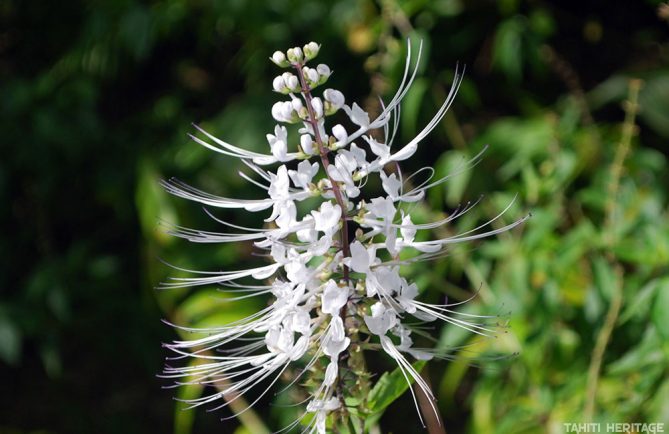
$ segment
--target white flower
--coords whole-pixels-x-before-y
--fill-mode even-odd
[[[399,191],[402,185],[400,181],[397,179],[397,175],[395,173],[391,173],[389,177],[383,170],[379,172],[380,174],[383,189],[393,201],[397,201],[399,197]]]
[[[346,304],[348,297],[348,288],[338,286],[334,280],[329,280],[326,285],[321,297],[322,303],[322,312],[332,315],[338,315],[341,308]]]
[[[344,95],[340,91],[332,89],[327,89],[323,92],[323,96],[325,101],[325,106],[326,114],[330,115],[334,113],[344,106],[345,100]]]
[[[288,101],[282,101],[274,104],[272,108],[272,115],[274,119],[280,122],[293,123],[297,121],[298,117],[297,113],[294,109],[292,104]]]
[[[328,66],[324,64],[319,64],[316,69],[318,76],[318,84],[321,84],[327,81],[327,80],[331,74],[331,70],[330,70],[329,66]]]
[[[306,66],[320,51],[320,46],[314,42],[273,54],[270,60],[278,66],[292,68],[273,79],[272,89],[291,99],[274,103],[270,115],[279,123],[299,123],[299,142],[284,125],[276,125],[272,134],[267,134],[267,153],[254,152],[229,144],[196,127],[205,138],[191,137],[199,144],[228,157],[239,158],[255,178],[240,170],[239,176],[267,193],[261,199],[236,199],[212,195],[173,179],[162,183],[173,194],[212,207],[262,213],[266,223],[263,228],[253,228],[213,218],[225,227],[223,232],[202,231],[175,226],[169,232],[194,242],[250,242],[273,262],[241,270],[194,272],[194,277],[173,277],[161,287],[169,288],[211,285],[236,294],[228,300],[270,295],[274,298],[259,311],[239,321],[201,329],[183,328],[198,333],[195,337],[165,345],[181,359],[199,359],[183,366],[167,366],[163,375],[180,383],[215,384],[222,389],[187,401],[191,406],[208,405],[223,407],[262,384],[270,386],[293,371],[299,376],[315,374],[316,381],[309,381],[307,413],[315,413],[302,432],[325,434],[328,416],[336,409],[342,418],[350,411],[341,403],[364,402],[364,397],[346,400],[357,375],[347,362],[353,354],[363,358],[366,351],[380,349],[396,362],[405,379],[411,379],[423,390],[435,412],[432,392],[404,355],[420,360],[448,357],[438,351],[415,347],[412,332],[417,322],[441,321],[484,336],[495,332],[486,322],[489,317],[456,312],[451,304],[437,305],[420,301],[418,286],[400,275],[400,266],[441,257],[448,245],[488,237],[521,224],[526,218],[492,229],[485,229],[500,216],[467,232],[419,242],[417,231],[428,231],[449,223],[472,208],[469,204],[441,220],[416,225],[411,218],[412,203],[422,199],[427,190],[446,181],[450,175],[434,180],[432,176],[417,186],[402,177],[398,164],[390,175],[383,170],[388,163],[402,161],[415,153],[422,139],[442,120],[462,79],[458,70],[453,88],[433,119],[412,139],[397,150],[391,148],[399,120],[399,106],[416,75],[416,66],[411,69],[412,51],[408,49],[407,62],[399,88],[374,119],[355,102],[346,106],[343,92],[326,88],[320,97],[313,90],[328,79],[332,70],[326,65]],[[342,107],[350,122],[328,126],[328,117]],[[384,191],[367,191],[368,200],[358,199],[369,178]],[[407,261],[401,253],[405,250],[414,251]],[[351,231],[353,223],[359,226],[354,235]],[[477,161],[479,154],[464,166]],[[259,395],[269,392],[267,386]]]
[[[301,48],[299,47],[295,47],[287,50],[287,57],[290,62],[294,64],[298,64],[303,61],[303,53]]]
[[[332,132],[333,136],[338,140],[335,144],[335,148],[341,147],[345,144],[348,137],[348,135],[345,129],[342,125],[338,124],[332,128]]]
[[[303,150],[307,155],[311,155],[314,154],[313,141],[313,139],[311,135],[307,134],[303,134],[300,138],[300,144]]]
[[[293,170],[289,170],[288,173],[295,186],[302,188],[309,191],[309,184],[312,180],[314,176],[318,171],[319,167],[318,163],[312,163],[310,164],[308,160],[304,160],[298,164],[297,171]]]
[[[331,234],[338,229],[338,225],[341,215],[341,210],[340,206],[336,204],[334,205],[330,202],[324,202],[318,211],[311,211],[314,221],[314,227],[316,231],[320,231],[326,234]]]
[[[316,119],[320,119],[322,118],[324,113],[324,109],[323,104],[320,98],[316,97],[312,99],[311,103]]]
[[[280,67],[287,67],[289,64],[284,53],[280,51],[275,51],[270,59],[270,60]]]
[[[311,60],[317,56],[318,54],[320,49],[320,45],[312,41],[307,44],[303,46],[303,52],[305,56],[306,60]]]
[[[285,127],[276,125],[275,130],[275,135],[267,134],[267,139],[271,149],[272,153],[277,160],[282,162],[292,160],[288,157],[287,138],[287,131]]]
[[[350,342],[350,338],[346,337],[341,317],[337,316],[332,316],[332,318],[328,332],[325,337],[323,343],[323,352],[332,359],[335,359],[343,351],[347,348]]]
[[[353,103],[352,108],[344,105],[344,109],[346,113],[354,124],[358,125],[363,128],[368,128],[370,125],[370,121],[369,114],[360,108],[357,103]]]
[[[385,307],[382,302],[377,302],[371,307],[372,315],[370,316],[364,315],[364,321],[370,332],[376,335],[381,336],[385,335],[388,331],[397,324],[397,317],[394,311]]]

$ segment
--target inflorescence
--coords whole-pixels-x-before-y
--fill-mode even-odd
[[[492,236],[521,224],[527,216],[498,229],[485,230],[489,222],[468,232],[429,241],[418,241],[415,234],[449,224],[474,206],[467,204],[439,222],[414,224],[407,205],[421,200],[427,190],[445,182],[451,175],[412,186],[399,170],[399,162],[413,156],[420,142],[438,125],[452,103],[463,76],[457,68],[450,93],[430,122],[408,143],[393,148],[399,121],[400,105],[416,75],[422,46],[413,63],[409,45],[403,77],[396,93],[374,119],[356,103],[348,105],[342,92],[328,87],[317,97],[315,91],[327,83],[332,71],[327,65],[307,66],[318,54],[320,46],[314,42],[273,54],[270,61],[287,70],[272,81],[273,90],[288,99],[275,103],[270,112],[278,123],[267,139],[271,154],[253,152],[231,145],[196,127],[206,139],[191,136],[195,142],[224,155],[238,158],[257,176],[256,180],[242,173],[245,179],[268,193],[265,199],[235,199],[211,195],[172,179],[162,184],[172,194],[213,207],[260,212],[271,209],[264,228],[244,227],[216,219],[232,231],[212,232],[173,227],[170,232],[194,242],[211,243],[253,242],[255,246],[268,252],[272,263],[249,269],[203,273],[202,277],[173,278],[162,287],[220,285],[225,290],[245,296],[271,296],[270,305],[243,320],[206,329],[183,328],[206,336],[165,345],[180,358],[199,359],[199,363],[165,368],[163,376],[175,379],[177,384],[198,383],[217,387],[207,395],[187,401],[192,406],[225,407],[258,385],[265,385],[254,405],[291,366],[297,367],[292,384],[302,384],[309,398],[303,416],[285,429],[292,429],[302,423],[302,432],[324,433],[337,418],[328,416],[346,413],[351,395],[365,395],[364,384],[369,377],[364,364],[365,350],[381,350],[395,362],[408,383],[413,381],[426,394],[435,413],[433,392],[409,361],[445,357],[439,350],[415,347],[411,336],[418,323],[440,320],[484,336],[493,332],[487,317],[455,312],[452,304],[429,304],[418,300],[419,288],[400,274],[400,266],[441,257],[449,245]],[[366,201],[359,198],[369,177],[379,177],[384,194]],[[296,202],[318,197],[320,204],[308,213],[299,216]],[[351,122],[348,127],[339,124],[329,127],[325,119],[342,110]],[[284,124],[299,124],[299,139],[290,137]],[[358,414],[364,414],[364,396],[357,396]],[[414,253],[406,259],[400,254],[407,249]],[[474,164],[481,154],[466,163]]]

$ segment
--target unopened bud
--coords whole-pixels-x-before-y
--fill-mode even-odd
[[[298,47],[293,47],[295,48],[288,49],[287,54],[288,61],[289,61],[294,64],[296,63],[300,63],[304,60],[302,49]]]
[[[316,97],[312,99],[311,104],[313,109],[315,113],[315,118],[319,119],[323,117],[324,109],[322,100],[318,97]]]
[[[340,144],[345,143],[348,138],[348,136],[347,132],[344,127],[340,124],[336,124],[332,129],[332,134],[337,140]]]
[[[319,76],[318,72],[314,69],[312,68],[304,67],[303,70],[303,74],[305,79],[312,88],[318,85],[319,83]]]
[[[312,137],[308,134],[303,134],[300,138],[300,144],[303,151],[306,154],[312,155],[314,152],[313,145],[313,141]]]
[[[281,67],[286,67],[290,65],[291,64],[287,61],[286,56],[283,52],[279,51],[275,51],[270,59],[270,60],[278,66]]]
[[[320,49],[320,45],[312,41],[305,45],[304,45],[303,49],[306,60],[310,60],[316,57],[317,56]]]
[[[293,98],[291,102],[291,103],[293,110],[298,111],[298,112],[303,108],[303,104],[301,99],[297,98]]]
[[[344,95],[340,91],[333,89],[327,89],[323,92],[323,96],[325,100],[325,112],[327,115],[331,115],[340,109],[344,105],[345,101]]]
[[[325,83],[331,74],[331,70],[330,69],[327,65],[323,64],[319,64],[316,68],[316,70],[319,76],[319,84],[321,84]]]
[[[300,87],[299,80],[295,75],[289,72],[284,72],[282,76],[285,86],[287,90],[285,93],[296,92],[300,91]]]
[[[293,123],[297,122],[299,119],[290,101],[281,101],[274,104],[271,111],[274,119],[280,122]]]
[[[282,93],[286,93],[286,84],[283,77],[282,76],[278,76],[274,78],[273,83],[273,89],[275,92]]]

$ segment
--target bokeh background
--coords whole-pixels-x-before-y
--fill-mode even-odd
[[[228,321],[258,308],[253,302],[226,306],[211,291],[155,290],[156,283],[180,271],[168,269],[164,261],[188,268],[223,269],[258,260],[249,246],[194,246],[164,234],[159,220],[213,230],[217,227],[199,206],[167,195],[158,182],[172,175],[213,193],[247,198],[258,194],[236,175],[240,163],[208,151],[186,138],[195,122],[237,146],[263,150],[273,123],[268,109],[278,97],[269,90],[277,69],[268,59],[272,52],[313,40],[323,44],[319,58],[335,70],[329,84],[374,112],[378,96],[391,96],[400,76],[407,38],[425,43],[420,76],[405,100],[399,140],[405,140],[425,125],[447,93],[456,63],[467,66],[466,78],[451,111],[405,166],[407,172],[431,164],[444,175],[489,144],[484,161],[433,192],[415,214],[428,221],[484,195],[477,209],[444,231],[460,232],[496,215],[517,196],[510,210],[495,224],[503,225],[531,210],[533,216],[522,228],[487,241],[454,249],[447,258],[405,272],[417,279],[427,298],[462,300],[479,293],[465,308],[473,312],[506,314],[508,325],[499,338],[481,343],[455,361],[433,363],[424,371],[439,398],[438,405],[448,433],[562,433],[564,422],[664,422],[669,430],[669,169],[669,6],[654,0],[619,1],[479,0],[298,0],[41,1],[0,0],[0,201],[3,233],[0,239],[0,434],[107,433],[262,433],[264,424],[277,430],[294,410],[276,405],[285,395],[264,399],[249,419],[220,421],[227,412],[181,411],[172,396],[197,396],[199,389],[164,390],[165,381],[157,378],[166,355],[160,344],[178,337],[161,319],[197,326]],[[394,403],[381,421],[380,432],[422,432],[407,396]],[[440,344],[467,345],[473,337],[448,328],[432,331]],[[261,224],[259,216],[219,213],[227,219]]]

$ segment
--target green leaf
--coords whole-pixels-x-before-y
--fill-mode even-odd
[[[453,175],[443,186],[445,193],[446,201],[449,206],[454,207],[462,202],[463,195],[468,184],[472,174],[472,170],[466,168],[469,157],[465,152],[457,151],[448,151],[443,154],[436,166],[437,172],[437,178],[446,176]]]
[[[379,413],[381,412],[404,393],[413,382],[413,378],[409,384],[399,367],[390,373],[384,373],[374,386],[370,392],[368,400],[368,407],[371,413]],[[424,367],[426,361],[418,361],[412,364],[413,368],[418,372]]]
[[[195,328],[199,328],[216,327],[240,320],[256,312],[259,307],[255,300],[249,299],[232,301],[226,300],[232,296],[210,288],[197,291],[192,294],[182,302],[176,312],[177,322],[187,324]]]
[[[640,343],[609,365],[607,370],[609,375],[623,375],[631,373],[638,373],[651,366],[666,363],[666,358],[662,348],[660,339],[654,328],[649,325]]]
[[[666,319],[669,318],[669,278],[665,277],[657,282],[657,293],[653,307],[652,316],[652,320],[659,334],[665,341],[669,340],[669,321]]]
[[[174,421],[174,434],[190,434],[192,431],[196,412],[191,409],[187,409],[188,404],[178,401],[175,406]],[[204,386],[198,383],[188,384],[180,386],[177,390],[177,399],[182,400],[196,399],[201,395]],[[188,366],[195,366],[197,363],[191,362]]]
[[[21,336],[21,332],[17,326],[11,321],[9,317],[3,314],[4,315],[0,315],[0,359],[11,365],[16,365],[20,359],[22,341]],[[0,313],[4,313],[2,309]]]
[[[638,319],[642,319],[646,317],[652,305],[652,301],[660,285],[657,279],[653,279],[641,288],[636,294],[629,304],[627,305],[620,318],[620,323],[622,324],[633,318]],[[660,280],[667,280],[665,278]]]
[[[657,390],[649,406],[649,416],[648,420],[667,425],[669,424],[669,378],[664,380],[660,387]]]
[[[639,95],[639,103],[642,108],[639,114],[642,120],[652,128],[657,133],[665,138],[669,137],[669,77],[667,77],[667,70],[662,71],[657,71],[657,75],[653,77],[649,77],[644,80],[644,85]]]
[[[522,54],[522,35],[525,30],[525,25],[521,17],[515,16],[502,22],[498,27],[493,46],[493,64],[506,74],[509,78],[516,82],[520,80],[522,76],[522,65],[523,61]]]
[[[162,220],[174,224],[178,224],[177,216],[172,200],[168,199],[168,194],[160,185],[160,176],[154,166],[147,158],[139,164],[139,169],[138,182],[135,199],[140,221],[144,235],[149,239],[153,239],[162,244],[172,243],[175,238],[169,235],[164,231],[158,229],[158,222]]]
[[[612,268],[606,260],[602,257],[596,257],[593,261],[593,269],[595,281],[597,287],[605,300],[610,301],[614,291],[615,285],[619,285],[617,278]]]
[[[500,176],[504,179],[508,179],[522,171],[523,167],[535,161],[543,160],[555,136],[555,129],[554,120],[546,115],[527,119],[508,118],[499,120],[490,126],[485,133],[480,136],[476,143],[483,144],[491,144],[490,153],[499,154],[506,162],[499,170]]]
[[[418,128],[418,121],[425,94],[428,88],[428,80],[420,78],[414,81],[410,89],[404,99],[402,105],[402,109],[401,126],[405,141],[409,142],[416,133]]]

